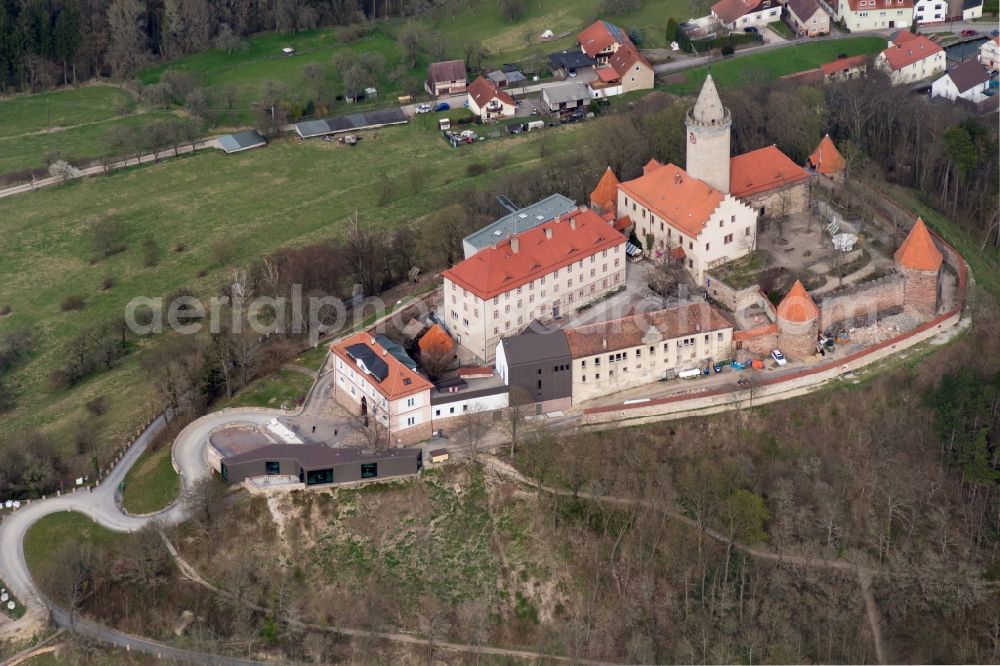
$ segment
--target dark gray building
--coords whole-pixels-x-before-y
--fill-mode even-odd
[[[568,409],[572,400],[572,378],[570,349],[563,330],[550,330],[534,321],[522,334],[503,338],[497,347],[496,360],[496,370],[511,392],[510,397],[511,405],[516,399],[515,388],[522,389],[536,405],[536,413]]]
[[[267,476],[280,476],[295,477],[307,486],[342,483],[381,478],[396,477],[416,474],[422,467],[422,450],[418,448],[410,449],[391,449],[383,453],[367,452],[357,448],[335,448],[320,444],[273,444],[223,459],[221,463],[221,476],[228,483],[240,483],[248,478]]]

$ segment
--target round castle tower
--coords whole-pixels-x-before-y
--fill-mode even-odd
[[[686,170],[689,175],[703,181],[724,193],[730,193],[730,138],[732,121],[730,111],[723,106],[711,74],[706,79],[695,105],[688,112],[686,118],[687,137]]]
[[[943,255],[938,249],[922,219],[918,218],[907,237],[894,255],[896,267],[905,276],[904,289],[904,304],[921,314],[933,316],[937,312],[939,290],[938,286],[940,269],[943,261]]]
[[[800,281],[796,281],[792,288],[777,307],[778,346],[785,356],[791,359],[807,358],[815,353],[819,328],[820,311]]]

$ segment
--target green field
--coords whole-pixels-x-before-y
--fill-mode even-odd
[[[768,24],[768,27],[775,31],[778,34],[786,39],[793,39],[795,35],[793,33],[790,27],[783,21],[776,21]]]
[[[291,370],[281,369],[276,373],[260,378],[249,385],[235,395],[229,400],[219,404],[218,409],[233,407],[262,407],[281,408],[283,404],[291,408],[295,408],[299,399],[304,399],[314,382],[313,378],[303,373]]]
[[[734,87],[774,80],[782,76],[815,68],[836,58],[838,54],[856,55],[877,53],[885,48],[885,40],[880,37],[858,37],[846,39],[822,42],[813,42],[714,62],[711,66],[712,77],[719,87]],[[708,72],[708,66],[684,70],[685,82],[663,86],[668,92],[680,95],[695,95],[700,89]]]
[[[122,502],[126,510],[133,514],[139,515],[153,513],[164,509],[177,499],[179,491],[179,478],[172,464],[170,442],[155,450],[146,450],[129,471],[125,479],[122,494]]]
[[[41,519],[29,528],[23,543],[24,555],[35,581],[44,580],[57,564],[56,559],[58,552],[57,546],[64,543],[73,543],[80,544],[86,542],[96,545],[111,545],[125,537],[98,525],[85,515],[76,512],[53,513]]]
[[[0,420],[0,438],[33,428],[50,434],[66,449],[82,427],[95,429],[98,441],[110,451],[161,406],[139,368],[135,353],[109,372],[100,373],[69,391],[51,388],[48,377],[58,366],[67,341],[80,331],[119,315],[134,296],[164,297],[183,287],[202,295],[215,293],[228,267],[219,265],[211,248],[216,241],[228,241],[233,251],[227,266],[252,260],[282,245],[306,243],[341,235],[347,217],[357,209],[365,223],[385,230],[409,222],[453,200],[458,189],[498,177],[496,171],[469,180],[464,167],[471,161],[490,163],[503,153],[508,171],[538,161],[538,134],[490,141],[458,150],[448,147],[428,123],[380,130],[376,139],[369,132],[356,148],[319,141],[276,141],[264,149],[229,156],[210,151],[19,196],[0,200],[0,282],[4,285],[0,302],[11,305],[12,313],[0,319],[0,332],[28,325],[37,330],[38,352],[12,375],[18,406]],[[111,213],[124,223],[126,250],[93,264],[87,227],[95,220]],[[163,259],[154,268],[143,268],[142,241],[151,236],[163,247]],[[107,413],[93,424],[83,404],[99,395],[106,399]],[[551,133],[550,146],[570,146],[579,126],[567,126]],[[68,294],[83,294],[87,304],[82,311],[61,312],[59,305]],[[385,206],[377,206],[377,184],[388,175],[395,195]],[[414,190],[404,165],[421,164],[420,185]],[[118,283],[108,291],[99,289],[105,276],[111,275]],[[178,242],[186,246],[183,252],[173,251]]]

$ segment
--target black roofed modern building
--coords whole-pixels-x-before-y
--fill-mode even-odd
[[[532,322],[523,333],[503,338],[496,347],[496,371],[511,391],[510,403],[516,404],[519,396],[536,404],[536,412],[541,413],[567,409],[572,405],[572,389],[571,354],[565,333],[561,330],[550,330],[536,322]]]
[[[368,452],[355,448],[335,448],[322,444],[273,444],[225,458],[221,462],[220,474],[227,483],[234,484],[250,479],[274,477],[279,478],[286,483],[300,483],[306,486],[346,483],[412,475],[419,472],[423,463],[421,449],[391,449],[383,453]]]

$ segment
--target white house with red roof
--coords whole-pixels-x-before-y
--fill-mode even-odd
[[[344,408],[365,421],[366,427],[382,429],[388,439],[387,444],[400,445],[411,444],[428,438],[432,435],[431,391],[433,386],[429,380],[399,360],[369,333],[359,332],[330,346],[333,357],[334,385],[334,398]]]
[[[455,340],[482,362],[491,362],[501,337],[513,335],[523,330],[534,320],[544,321],[560,317],[624,285],[626,260],[625,251],[626,238],[592,210],[577,210],[531,229],[501,240],[442,273],[443,280],[441,313],[448,331]]]
[[[769,23],[781,20],[782,4],[779,0],[720,0],[711,6],[711,14],[723,25],[730,30],[741,30],[748,27],[764,27]]]
[[[506,92],[502,90],[492,81],[480,75],[467,89],[468,108],[484,122],[500,118],[514,116],[516,108],[515,100]]]
[[[893,85],[902,85],[930,78],[943,73],[946,68],[946,55],[944,49],[938,44],[922,35],[916,35],[906,30],[901,30],[875,60],[876,66],[886,72],[891,78]]]
[[[595,21],[577,35],[577,42],[582,52],[597,61],[598,67],[606,64],[612,55],[624,44],[631,44],[631,40],[621,28],[607,21],[600,19]]]
[[[909,27],[913,21],[914,9],[913,0],[838,0],[836,3],[837,19],[843,21],[846,28],[852,32],[869,31]]]

